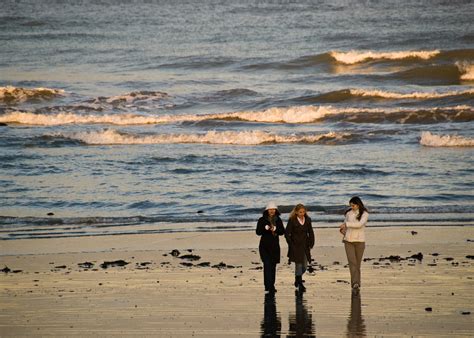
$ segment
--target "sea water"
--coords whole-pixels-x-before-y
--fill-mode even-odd
[[[474,25],[474,3],[470,1],[151,1],[103,1],[5,0],[0,11],[0,202],[0,239],[106,235],[182,231],[225,231],[252,230],[267,201],[276,201],[285,221],[294,204],[305,203],[316,227],[337,227],[350,198],[358,194],[370,209],[370,224],[379,226],[448,225],[474,225]]]

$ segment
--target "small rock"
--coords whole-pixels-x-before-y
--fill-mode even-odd
[[[193,263],[186,262],[182,262],[179,264],[187,267],[189,267],[193,266]]]
[[[61,265],[59,266],[55,266],[56,269],[64,269],[67,267],[65,265]]]
[[[48,216],[52,216],[55,214],[52,212],[47,213]]]
[[[443,258],[447,261],[452,261],[455,259],[451,257],[445,257],[447,258]]]
[[[205,212],[202,210],[198,210],[197,213],[200,214]]]
[[[4,127],[9,125],[5,123],[0,123],[0,126]]]
[[[474,255],[467,255],[466,258],[469,259],[474,259]]]
[[[433,253],[430,255],[435,256],[439,256],[439,253]]]
[[[472,313],[469,311],[462,311],[461,314],[464,315],[469,315]]]
[[[202,267],[208,267],[210,266],[210,262],[203,262],[198,264],[195,266]]]
[[[432,312],[432,307],[427,307],[426,306],[425,311],[430,312]]]
[[[11,272],[11,268],[10,270],[6,265],[5,268],[1,270],[0,271],[6,273],[7,273]]]
[[[180,251],[176,249],[173,250],[169,253],[174,257],[178,257],[180,255]]]
[[[414,235],[418,234],[418,232],[416,231],[411,231],[411,234]]]

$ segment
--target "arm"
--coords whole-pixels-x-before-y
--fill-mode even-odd
[[[287,224],[287,226],[285,230],[285,238],[289,246],[291,245],[292,241],[292,223],[290,219]]]
[[[313,248],[315,243],[315,237],[314,232],[312,227],[312,223],[310,219],[309,218],[308,229],[308,238],[309,242],[308,243],[310,248]]]
[[[283,235],[285,234],[285,230],[283,226],[283,223],[279,217],[276,223],[276,228],[277,226],[276,233],[279,235]]]
[[[257,235],[262,236],[264,234],[266,222],[265,221],[263,218],[260,218],[257,223],[256,232]]]
[[[366,212],[364,212],[361,217],[360,221],[352,222],[346,222],[346,227],[351,228],[360,228],[366,225],[368,220],[368,213]]]

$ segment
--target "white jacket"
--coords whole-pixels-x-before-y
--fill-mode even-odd
[[[345,214],[345,223],[347,228],[346,233],[343,239],[344,241],[353,242],[365,242],[365,227],[368,221],[368,213],[366,210],[362,215],[360,221],[357,218],[357,214],[352,210],[351,210]]]

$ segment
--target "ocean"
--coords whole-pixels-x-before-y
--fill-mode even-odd
[[[370,226],[474,226],[474,1],[155,1],[151,0],[117,1],[4,0],[0,14],[0,240],[196,231],[252,231],[267,201],[278,203],[284,222],[295,203],[306,204],[315,227],[337,227],[352,195],[360,196],[370,211]]]

